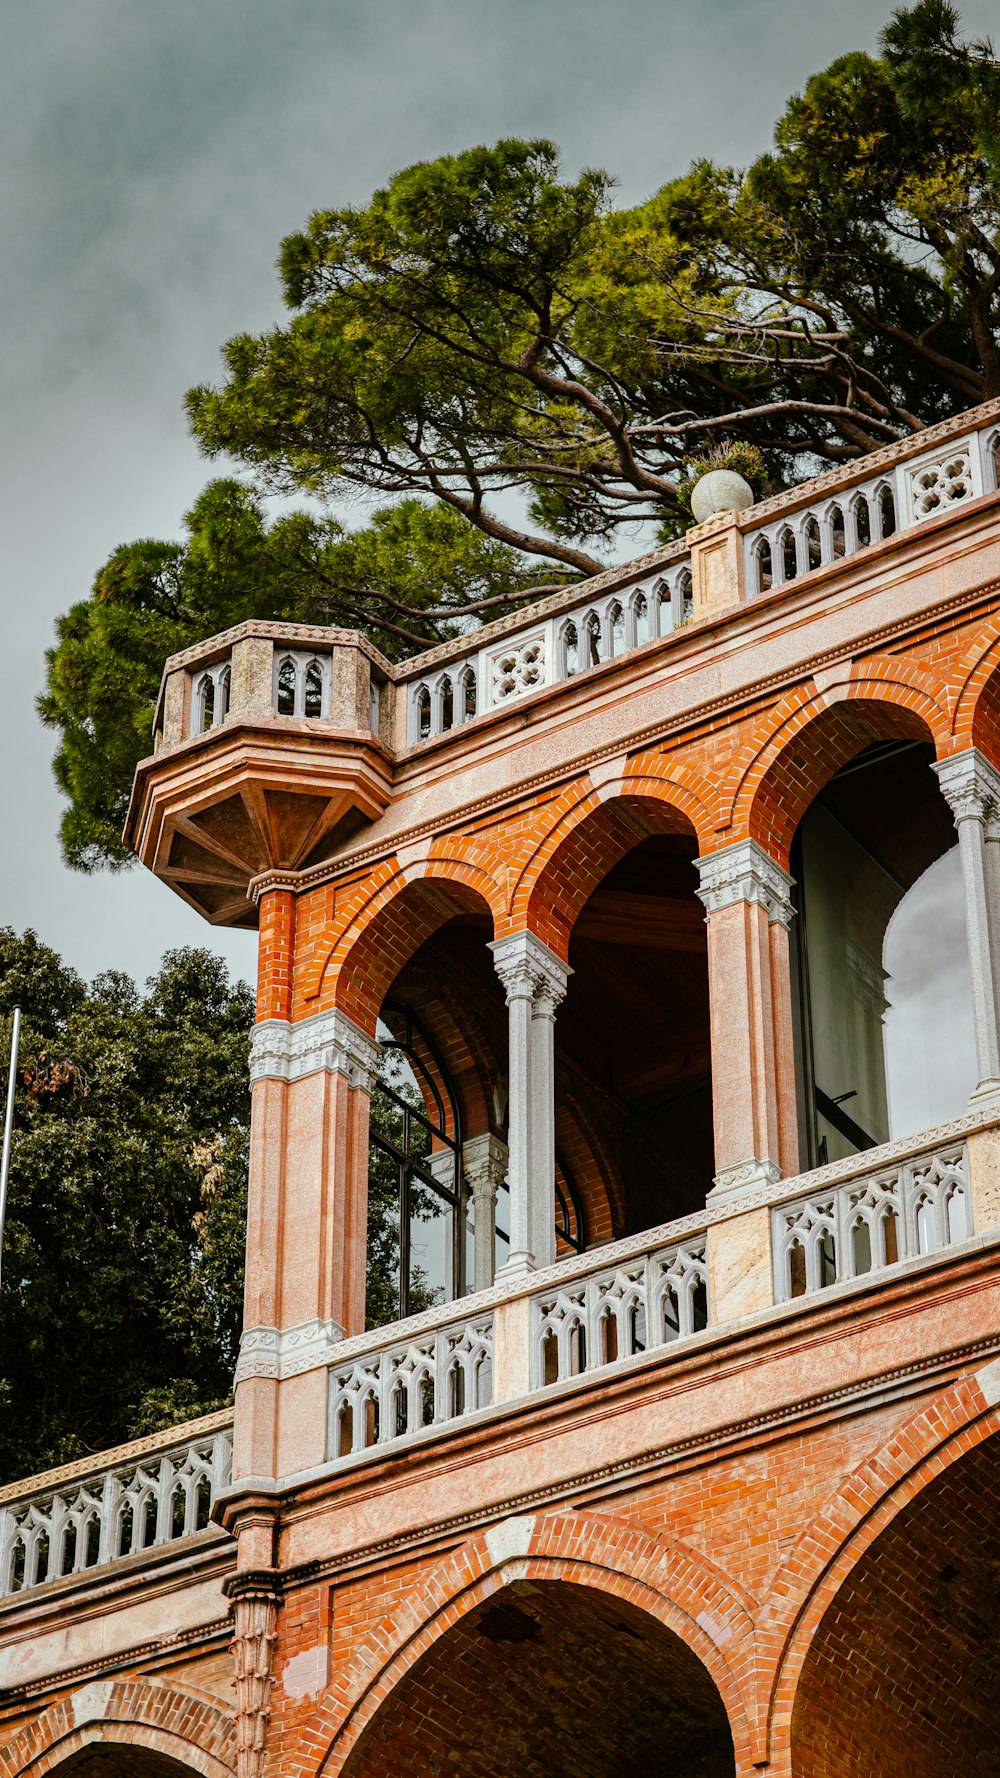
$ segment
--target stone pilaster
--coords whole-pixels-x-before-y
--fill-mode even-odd
[[[794,1059],[792,1034],[788,932],[792,916],[791,878],[755,841],[746,839],[699,860],[700,894],[707,913],[717,1192],[767,1183],[797,1169]]]
[[[272,1017],[256,1025],[251,1046],[253,1093],[244,1329],[237,1375],[234,1471],[236,1478],[278,1476],[314,1466],[326,1459],[326,1379],[331,1350],[343,1336],[364,1328],[369,1096],[378,1045],[337,1008],[297,1022]]]

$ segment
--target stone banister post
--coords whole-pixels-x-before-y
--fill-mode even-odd
[[[491,944],[495,966],[505,990],[509,1012],[509,1187],[511,1207],[510,1255],[502,1271],[509,1275],[552,1263],[555,1257],[554,1018],[565,991],[570,969],[531,931],[519,931]]]
[[[790,876],[753,840],[746,839],[698,860],[701,898],[707,910],[713,1101],[716,1162],[716,1192],[768,1182],[797,1171],[798,1165],[788,932],[792,915]]]
[[[494,1282],[497,1195],[507,1175],[508,1165],[508,1146],[491,1132],[465,1140],[462,1146],[462,1165],[464,1177],[472,1197],[474,1216],[474,1271],[473,1288],[477,1291],[489,1289]]]
[[[967,935],[971,969],[974,1025],[979,1079],[974,1098],[1000,1093],[1000,773],[974,748],[937,764],[935,770],[957,826],[964,888]]]
[[[293,1023],[282,1017],[263,1018],[254,1029],[251,1048],[252,1114],[244,1328],[236,1377],[233,1478],[280,1477],[326,1460],[327,1368],[332,1346],[364,1327],[369,1098],[378,1044],[336,1008]]]

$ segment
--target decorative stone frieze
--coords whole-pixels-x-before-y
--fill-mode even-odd
[[[251,1041],[250,1074],[252,1084],[263,1079],[278,1079],[289,1083],[321,1071],[338,1072],[346,1076],[352,1086],[369,1090],[378,1059],[378,1045],[339,1009],[332,1009],[294,1023],[276,1019],[264,1020],[254,1028]]]
[[[251,1378],[269,1378],[279,1381],[327,1366],[331,1360],[331,1351],[344,1337],[344,1329],[334,1320],[313,1319],[286,1329],[262,1326],[245,1329],[241,1337],[240,1350],[234,1381],[237,1385]]]
[[[793,878],[754,841],[748,838],[697,860],[700,878],[698,893],[710,916],[717,911],[741,901],[759,904],[766,909],[769,921],[789,926],[793,915],[791,896]]]

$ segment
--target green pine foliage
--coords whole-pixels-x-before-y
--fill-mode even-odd
[[[61,832],[66,859],[79,869],[127,863],[120,835],[133,768],[145,751],[159,671],[166,653],[250,616],[351,625],[396,659],[601,567],[621,528],[640,547],[685,529],[691,466],[728,450],[754,463],[757,491],[771,492],[1000,393],[1000,74],[990,44],[966,41],[949,0],[924,0],[891,16],[876,56],[852,50],[811,79],[778,119],[772,149],[743,171],[700,161],[633,209],[615,209],[611,176],[595,169],[567,179],[552,142],[509,140],[404,169],[363,206],[319,211],[281,247],[286,323],[227,343],[223,382],[191,391],[187,410],[200,449],[236,460],[253,482],[213,482],[188,516],[182,542],[125,544],[98,573],[92,593],[62,619],[39,709],[60,736],[55,772],[69,803]],[[266,521],[260,496],[307,494],[321,509]],[[385,503],[353,533],[324,513],[356,497]]]
[[[169,952],[143,994],[121,973],[103,974],[89,987],[32,933],[0,932],[0,1064],[6,1081],[13,1005],[23,1006],[15,1128],[0,1296],[0,1480],[26,1476],[225,1405],[229,1397],[241,1323],[249,1105],[247,1074],[253,996],[207,951]]]

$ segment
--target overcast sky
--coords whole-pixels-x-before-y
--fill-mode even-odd
[[[238,329],[263,327],[281,314],[274,263],[280,239],[317,207],[361,200],[402,165],[508,134],[546,134],[561,143],[568,171],[599,164],[618,176],[623,203],[639,200],[702,154],[740,163],[765,148],[786,97],[834,56],[854,47],[874,48],[883,13],[861,0],[684,0],[306,0],[5,0],[0,88],[3,332],[0,398],[4,639],[0,667],[4,845],[0,878],[0,921],[32,927],[87,976],[112,965],[145,977],[169,945],[210,942],[252,976],[254,937],[213,932],[164,887],[139,871],[85,878],[62,867],[56,835],[61,803],[49,770],[54,741],[33,712],[55,617],[87,592],[94,570],[117,544],[144,535],[169,536],[211,471],[187,437],[181,401],[190,384],[217,376],[219,344]],[[996,7],[981,0],[963,10],[970,31],[988,30]]]

